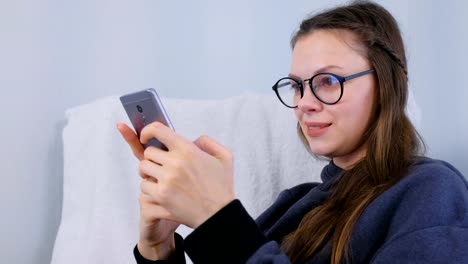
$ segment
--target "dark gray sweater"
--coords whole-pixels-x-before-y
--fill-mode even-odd
[[[468,264],[468,185],[461,173],[448,163],[427,158],[420,158],[410,169],[408,175],[395,185],[376,198],[363,212],[355,226],[351,239],[350,257],[353,263],[461,263]],[[184,263],[184,249],[194,263],[290,263],[288,257],[280,251],[280,243],[285,236],[295,230],[305,214],[325,200],[330,195],[330,188],[340,175],[341,169],[331,162],[323,170],[321,176],[323,183],[306,183],[284,191],[279,196],[275,203],[254,222],[237,199],[226,206],[195,230],[183,241],[180,236],[176,236],[176,253],[173,259],[168,261],[148,261],[141,257],[135,246],[134,252],[138,263]],[[330,242],[321,254],[311,259],[309,263],[330,263],[331,247]]]

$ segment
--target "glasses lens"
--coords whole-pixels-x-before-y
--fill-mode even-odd
[[[293,79],[289,78],[282,78],[277,84],[277,90],[281,101],[286,105],[290,107],[294,107],[297,106],[297,102],[300,98],[301,97],[301,93],[300,88],[298,82]]]
[[[328,74],[321,74],[314,77],[312,81],[312,87],[316,96],[323,102],[332,104],[337,102],[340,99],[342,90],[341,89],[341,85],[339,80],[335,76]]]

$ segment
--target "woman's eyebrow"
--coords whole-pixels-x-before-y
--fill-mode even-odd
[[[310,76],[305,79],[307,79],[315,75],[316,74],[326,72],[330,70],[331,69],[343,69],[343,67],[336,65],[329,65],[322,67],[313,72]],[[290,73],[289,72],[288,77],[299,80],[299,79],[303,79],[298,76],[292,73]]]
[[[299,80],[302,78],[299,78],[299,77],[295,75],[290,73],[289,75],[288,73],[288,77],[289,77],[293,79]]]

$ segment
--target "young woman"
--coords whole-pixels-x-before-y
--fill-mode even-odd
[[[142,178],[140,200],[141,215],[140,228],[140,240],[133,251],[138,263],[184,263],[184,251],[197,263],[468,263],[468,185],[463,176],[448,163],[420,156],[422,143],[405,113],[408,88],[407,64],[401,35],[395,20],[382,6],[368,2],[356,2],[329,10],[304,20],[291,42],[293,50],[290,74],[274,84],[273,90],[284,105],[293,109],[298,121],[298,132],[305,145],[313,155],[330,158],[330,162],[322,171],[322,183],[306,183],[282,192],[275,203],[254,222],[234,195],[232,156],[228,150],[205,135],[192,142],[159,123],[154,123],[144,128],[139,140],[128,126],[119,123],[118,128],[140,162],[139,171]],[[154,137],[164,143],[170,149],[166,151],[150,147],[143,151],[142,144]],[[185,240],[173,232],[180,223],[195,229]]]

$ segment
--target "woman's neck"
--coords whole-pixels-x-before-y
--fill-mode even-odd
[[[350,153],[346,155],[337,157],[333,157],[332,159],[335,165],[345,170],[347,170],[351,168],[357,163],[365,157],[366,153],[366,148],[365,144],[363,144],[357,149]]]

